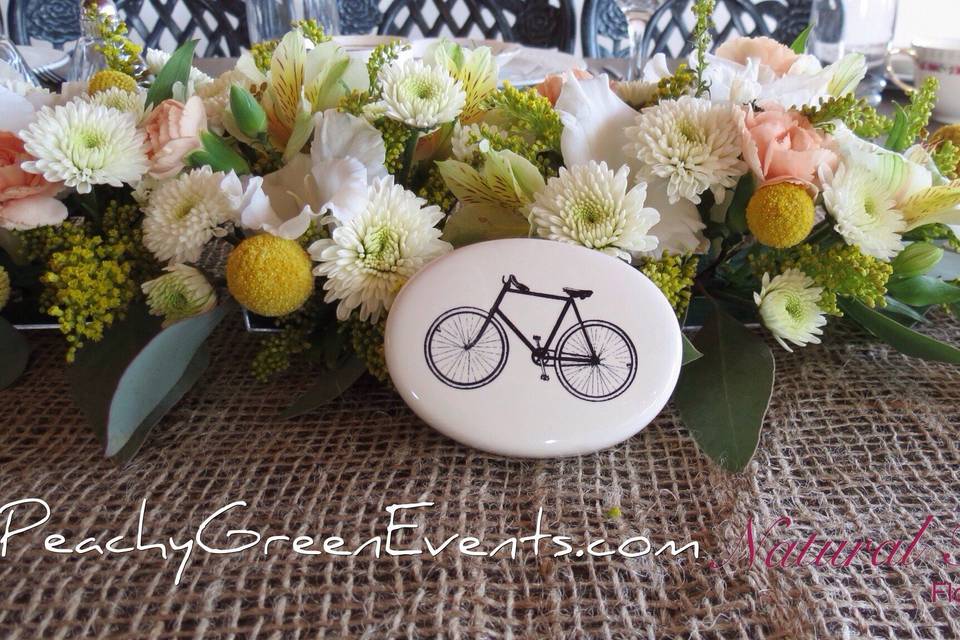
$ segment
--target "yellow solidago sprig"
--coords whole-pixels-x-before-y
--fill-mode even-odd
[[[355,313],[345,324],[350,334],[351,344],[355,353],[366,365],[369,372],[381,382],[390,381],[385,358],[384,341],[386,317],[381,318],[377,323],[360,320]]]
[[[832,130],[834,121],[841,121],[859,137],[868,139],[880,137],[889,131],[893,123],[891,119],[881,114],[867,102],[866,98],[857,98],[854,93],[848,93],[842,96],[835,96],[822,99],[819,105],[815,107],[803,107],[802,112],[810,121],[813,125],[826,130]]]
[[[137,66],[140,60],[142,48],[127,37],[128,28],[125,23],[114,15],[100,11],[96,3],[92,3],[84,10],[84,19],[95,24],[98,40],[96,47],[97,51],[103,55],[107,68],[134,78],[137,74]]]
[[[696,66],[695,70],[696,78],[696,96],[700,96],[708,90],[709,86],[704,77],[708,64],[706,57],[709,52],[712,42],[711,32],[714,27],[713,17],[716,6],[716,0],[696,0],[693,5],[692,10],[695,16],[696,20],[691,36],[696,54]]]
[[[12,287],[9,275],[5,269],[0,265],[0,310],[2,310],[10,300],[12,293]]]
[[[673,255],[665,253],[661,258],[643,258],[637,267],[645,275],[660,289],[674,309],[678,317],[682,317],[686,312],[690,302],[692,289],[697,272],[698,261],[696,256]]]
[[[116,200],[109,201],[103,211],[100,224],[103,236],[107,242],[123,246],[126,260],[131,263],[131,275],[137,282],[144,282],[158,275],[161,271],[162,267],[151,252],[144,246],[142,224],[143,213],[137,204],[132,202],[123,203]]]
[[[811,232],[814,222],[815,206],[812,198],[804,187],[791,183],[784,182],[763,186],[755,192],[748,204],[746,211],[747,225],[753,235],[761,244],[776,248],[789,248],[802,242]]]
[[[265,382],[289,369],[295,356],[302,354],[313,346],[310,337],[315,331],[323,306],[323,292],[315,291],[304,305],[294,312],[277,318],[276,322],[281,331],[267,337],[262,341],[260,350],[254,358],[251,367],[253,373],[261,382]]]
[[[299,242],[267,234],[261,234],[246,239],[233,249],[228,257],[226,269],[227,286],[230,292],[244,307],[262,316],[275,317],[287,315],[302,307],[313,293],[314,285],[311,259]]]
[[[46,272],[40,277],[46,288],[41,299],[47,313],[56,318],[68,342],[67,361],[72,362],[78,349],[88,342],[95,342],[101,339],[105,330],[124,317],[128,306],[138,293],[136,282],[130,277],[132,265],[125,260],[123,243],[108,243],[101,236],[84,236],[82,240],[68,248],[54,252],[49,259]]]
[[[823,289],[820,306],[827,314],[838,316],[842,315],[837,303],[838,297],[847,297],[856,299],[870,307],[885,306],[886,286],[894,270],[890,264],[864,254],[856,246],[839,243],[826,248],[813,244],[803,244],[785,251],[772,251],[751,255],[749,259],[751,267],[758,278],[765,273],[781,273],[791,268],[798,269],[814,280],[817,286]]]
[[[685,63],[681,63],[673,75],[664,77],[658,82],[658,86],[655,94],[655,102],[670,100],[674,100],[686,95],[689,95],[697,85],[697,74]]]
[[[560,152],[560,139],[563,129],[559,114],[547,98],[539,93],[533,88],[519,89],[506,82],[504,87],[491,95],[491,106],[507,117],[508,122],[504,127],[508,133],[521,136],[531,141],[539,141],[545,149]]]
[[[379,99],[381,94],[379,80],[380,70],[386,66],[397,60],[402,52],[410,46],[398,40],[379,45],[373,49],[367,62],[367,68],[370,88],[368,98],[372,100]]]

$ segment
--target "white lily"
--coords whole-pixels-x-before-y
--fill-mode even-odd
[[[299,153],[281,169],[264,177],[261,185],[255,184],[256,178],[252,179],[247,189],[255,192],[243,194],[240,218],[241,225],[249,229],[266,231],[284,238],[294,239],[303,234],[312,221],[329,212],[343,225],[365,209],[369,183],[387,175],[385,167],[385,149],[381,134],[363,119],[330,109],[313,116],[314,134],[310,155]],[[262,186],[262,195],[257,193]]]
[[[618,168],[637,162],[624,149],[624,129],[633,125],[637,112],[628,105],[611,89],[608,77],[604,75],[581,81],[569,72],[556,104],[564,128],[561,137],[561,149],[565,166],[584,164],[592,160],[605,163],[610,167]]]

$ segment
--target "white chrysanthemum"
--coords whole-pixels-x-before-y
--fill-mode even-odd
[[[216,293],[204,274],[194,267],[182,264],[177,264],[164,268],[165,274],[157,278],[144,283],[142,287],[151,314],[163,317],[165,327],[178,321],[210,311],[216,304]]]
[[[729,103],[714,103],[708,100],[685,96],[677,100],[665,101],[643,110],[636,118],[636,126],[627,129],[626,134],[630,141],[626,151],[642,162],[641,175],[668,179],[668,193],[671,203],[685,198],[696,204],[700,204],[700,194],[710,188],[718,201],[722,201],[725,189],[734,188],[739,179],[747,170],[747,165],[740,159],[744,114],[741,108]]]
[[[633,252],[648,252],[656,249],[659,241],[648,232],[661,218],[656,210],[644,207],[646,196],[646,183],[641,183],[628,190],[629,167],[622,167],[615,173],[603,162],[591,162],[560,170],[559,177],[549,179],[545,189],[536,195],[530,210],[531,225],[541,237],[557,241],[584,246],[629,261]]]
[[[822,172],[824,204],[836,221],[835,229],[849,244],[856,245],[863,253],[882,260],[889,260],[901,251],[903,247],[901,236],[907,225],[900,211],[896,209],[895,194],[891,193],[890,186],[879,181],[870,170],[849,170],[845,164],[841,164],[835,173]]]
[[[94,185],[108,184],[116,187],[137,182],[148,169],[144,134],[138,130],[134,116],[108,107],[83,101],[74,101],[54,108],[46,107],[38,113],[35,121],[19,135],[24,142],[26,151],[37,159],[22,164],[26,171],[42,174],[48,182],[61,182],[81,193],[89,193]]]
[[[111,108],[123,112],[131,114],[138,123],[141,120],[145,112],[146,92],[141,91],[133,92],[122,89],[118,87],[112,87],[92,95],[88,99],[89,102]]]
[[[769,274],[763,274],[761,292],[753,294],[764,324],[772,333],[778,342],[788,351],[793,352],[787,341],[801,347],[809,343],[819,344],[823,326],[827,323],[823,310],[818,306],[823,290],[815,285],[813,279],[797,269],[787,269],[784,273],[771,279]]]
[[[477,158],[478,154],[487,152],[490,148],[489,142],[485,136],[484,131],[489,135],[505,135],[504,131],[498,126],[489,124],[476,124],[462,125],[458,123],[454,128],[451,138],[451,145],[454,158],[463,162],[471,163]]]
[[[157,75],[171,58],[172,54],[158,49],[148,48],[145,55],[145,61],[150,74]],[[195,88],[199,88],[205,85],[213,82],[213,78],[195,67],[191,67],[189,76],[189,80],[193,82]]]
[[[638,108],[652,102],[656,96],[659,86],[659,82],[650,82],[641,80],[617,82],[614,86],[614,90],[618,97],[626,103],[633,107]]]
[[[143,244],[159,261],[172,263],[193,262],[199,258],[208,240],[226,233],[221,226],[234,219],[235,212],[229,196],[220,187],[225,177],[223,173],[215,173],[208,167],[203,167],[163,183],[151,192],[148,204],[144,209],[143,232]]]
[[[427,202],[394,183],[391,176],[375,180],[369,189],[369,199],[363,212],[333,230],[331,238],[317,241],[308,249],[311,255],[319,264],[314,270],[314,275],[327,277],[324,285],[326,302],[338,300],[337,317],[343,321],[358,307],[361,320],[376,321],[388,310],[403,284],[428,262],[453,249],[450,244],[440,240],[441,231],[434,226],[443,218],[443,213],[437,206],[424,206]]]
[[[442,67],[428,65],[419,60],[409,59],[407,60],[394,62],[380,70],[379,79],[382,89],[382,104],[386,116],[422,130],[431,130],[441,124],[450,122],[457,118],[465,104],[466,96],[459,82],[455,79]]]

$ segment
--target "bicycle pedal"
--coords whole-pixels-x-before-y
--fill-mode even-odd
[[[549,381],[550,379],[549,375],[543,374],[539,378],[543,381]]]

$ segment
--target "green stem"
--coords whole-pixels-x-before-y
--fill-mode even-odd
[[[405,144],[404,148],[402,169],[399,175],[399,183],[407,189],[408,184],[412,172],[417,144],[421,133],[418,129],[413,129]]]

